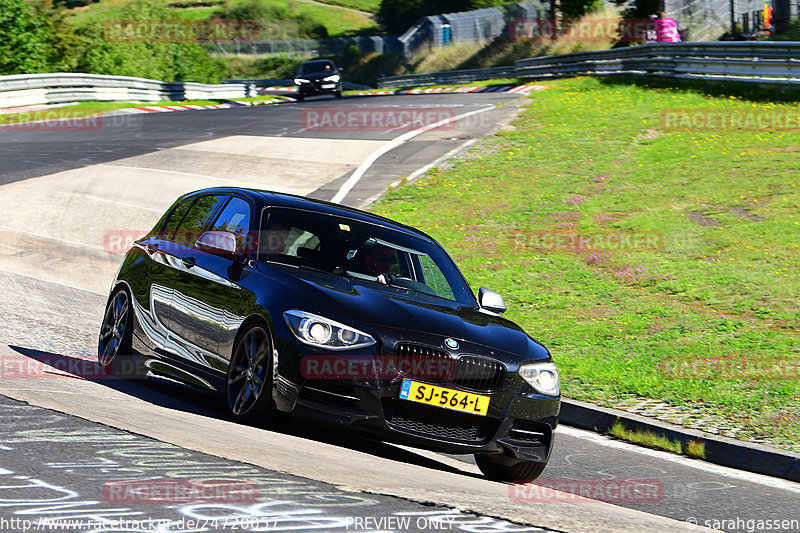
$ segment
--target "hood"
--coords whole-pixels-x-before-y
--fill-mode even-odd
[[[314,313],[380,334],[382,329],[402,330],[424,333],[444,338],[451,337],[462,343],[474,343],[492,350],[500,350],[518,356],[520,360],[540,360],[549,358],[549,354],[544,347],[529,337],[517,324],[498,315],[483,311],[478,308],[404,289],[312,271],[292,269],[292,273],[282,280],[297,296],[290,301],[305,302],[291,307]]]

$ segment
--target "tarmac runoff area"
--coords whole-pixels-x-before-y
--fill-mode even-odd
[[[0,271],[24,273],[30,277],[100,294],[107,291],[124,253],[134,241],[150,230],[162,214],[181,194],[204,187],[221,186],[241,186],[304,195],[355,169],[372,153],[385,143],[377,140],[359,140],[250,136],[240,135],[205,141],[7,184],[0,187],[0,203],[5,213],[0,228]],[[35,198],[35,209],[30,201]]]

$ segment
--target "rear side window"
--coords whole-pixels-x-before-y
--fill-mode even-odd
[[[237,251],[243,253],[247,251],[248,247],[248,237],[250,228],[251,210],[249,203],[241,198],[236,197],[232,197],[230,201],[225,207],[217,218],[211,230],[218,231],[228,231],[235,234],[237,243]]]
[[[222,202],[227,199],[227,195],[208,195],[199,197],[192,203],[188,201],[176,206],[162,231],[162,238],[186,245],[191,247],[199,237],[213,214]]]

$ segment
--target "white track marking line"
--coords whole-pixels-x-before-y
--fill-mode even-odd
[[[475,143],[479,139],[471,139],[466,141],[457,147],[436,159],[431,163],[420,168],[405,178],[407,184],[410,184],[427,171],[454,156],[469,146]],[[371,204],[381,198],[384,193],[379,193],[367,199],[364,204],[368,205]],[[400,186],[404,179],[400,179],[390,184],[390,188],[396,188]]]
[[[731,468],[713,464],[657,450],[649,449],[618,441],[587,431],[559,425],[555,435],[562,434],[589,441],[597,445],[618,449],[664,460],[717,475],[800,494],[800,484],[782,479],[759,474],[741,471]]]
[[[417,178],[436,166],[452,157],[465,149],[475,143],[479,139],[470,139],[435,160],[431,163],[422,167],[411,174],[406,178],[406,182],[410,183],[417,179]],[[392,186],[399,186],[402,180],[393,183]]]
[[[378,158],[416,136],[420,134],[470,116],[495,109],[495,105],[487,107],[462,114],[442,120],[433,124],[427,125],[399,136],[383,145],[369,156],[353,173],[349,179],[344,183],[331,200],[333,203],[340,203],[361,179],[366,172]]]

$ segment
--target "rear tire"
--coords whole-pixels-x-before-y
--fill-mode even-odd
[[[227,375],[226,395],[228,410],[232,418],[237,421],[253,424],[269,423],[273,413],[272,390],[272,344],[266,331],[261,325],[254,325],[246,329],[238,338],[233,351]]]
[[[305,97],[305,96],[299,93],[296,95],[296,99],[299,103],[300,102],[304,101]]]
[[[491,455],[475,454],[475,459],[478,466],[482,473],[490,480],[515,483],[526,483],[537,479],[545,469],[546,463],[542,463],[520,460],[505,456],[499,455]]]
[[[129,294],[125,288],[121,288],[113,293],[106,308],[98,339],[98,362],[103,370],[113,376],[134,379],[144,377],[147,373],[147,369],[144,365],[132,352],[132,342],[133,316],[131,301]]]

